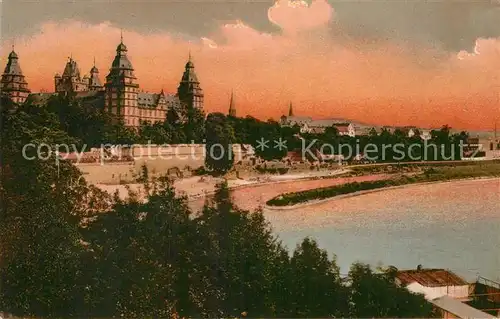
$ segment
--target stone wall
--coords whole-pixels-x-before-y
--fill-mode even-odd
[[[117,163],[109,162],[102,165],[99,163],[81,163],[76,165],[83,174],[83,176],[89,183],[94,184],[112,184],[129,183],[135,180],[134,174],[137,174],[139,171],[136,166],[134,162]]]
[[[146,165],[151,176],[158,176],[168,174],[178,177],[183,177],[190,176],[194,170],[204,166],[205,158],[205,146],[202,144],[184,144],[180,145],[163,146],[151,145],[135,145],[128,149],[122,149],[120,154],[114,153],[118,158],[130,157],[131,161],[122,162],[112,161],[88,163],[80,163],[75,165],[83,172],[85,178],[89,183],[96,184],[122,184],[135,182],[141,171],[143,165]],[[236,144],[233,148],[233,155],[235,163],[246,161],[250,153]]]

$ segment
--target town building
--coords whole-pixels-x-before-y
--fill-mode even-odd
[[[474,282],[471,286],[472,295],[471,293],[472,300],[471,304],[478,306],[476,307],[499,317],[500,317],[500,283],[483,277],[482,276],[478,276],[475,283]]]
[[[321,134],[325,132],[326,128],[331,127],[336,127],[340,136],[349,136],[354,137],[356,134],[356,130],[354,124],[349,122],[344,119],[322,119],[314,120],[310,117],[296,116],[294,113],[292,104],[290,101],[289,107],[288,116],[284,115],[280,118],[280,125],[289,127],[298,126],[300,129],[300,133]]]
[[[323,120],[313,120],[303,123],[300,127],[300,132],[302,133],[323,134],[327,128],[332,127],[336,128],[340,136],[346,136],[355,137],[356,133],[355,126],[351,123],[345,122],[345,120],[337,119],[325,119]]]
[[[485,150],[484,149],[483,144],[479,138],[480,137],[468,137],[465,142],[463,146],[463,150],[462,159],[465,160],[480,159],[484,159],[486,154]]]
[[[426,140],[430,140],[432,137],[431,132],[428,130],[422,130],[420,135],[421,139],[425,141]]]
[[[1,78],[0,85],[0,90],[2,94],[9,97],[13,102],[18,103],[24,103],[29,95],[30,91],[28,87],[28,84],[22,71],[19,62],[19,58],[13,47],[8,57],[8,61]]]
[[[344,136],[346,136],[355,137],[356,133],[356,131],[354,125],[351,123],[341,123],[337,124],[333,124],[332,126],[337,128],[339,135]]]
[[[473,318],[498,318],[491,313],[497,311],[494,309],[485,309],[482,307],[477,307],[477,303],[473,299],[475,289],[474,286],[482,285],[479,281],[475,284],[470,284],[462,278],[449,270],[443,269],[424,269],[419,265],[416,270],[405,270],[396,272],[396,284],[404,287],[413,293],[422,294],[427,301],[431,303],[443,319],[460,318],[466,319]],[[483,284],[483,286],[489,288],[493,287]],[[493,301],[492,305],[497,306]],[[488,289],[484,288],[480,291]]]
[[[307,117],[295,116],[293,110],[292,102],[291,101],[289,105],[288,116],[284,115],[280,118],[280,122],[281,126],[287,126],[292,127],[297,125],[298,126],[302,126],[306,123],[308,123],[312,121],[312,117]]]
[[[410,138],[416,136],[414,135],[419,134],[417,127],[413,126],[405,126],[400,129],[403,133],[405,136]]]
[[[465,303],[446,295],[434,298],[427,298],[427,299],[441,315],[441,318],[446,319],[453,319],[457,318],[466,319],[478,318],[485,319],[498,319],[498,317],[482,311],[471,306]],[[415,293],[421,293],[423,292],[417,291],[412,291]]]

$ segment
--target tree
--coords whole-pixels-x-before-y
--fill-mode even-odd
[[[196,220],[198,230],[200,246],[198,246],[199,266],[195,275],[203,286],[199,288],[206,292],[203,297],[199,299],[203,309],[203,317],[219,315],[224,316],[238,316],[243,312],[248,312],[248,316],[275,316],[283,312],[283,302],[279,302],[283,295],[285,284],[282,276],[283,266],[287,264],[288,256],[276,239],[264,218],[261,212],[250,213],[240,210],[233,205],[226,182],[218,185],[214,200],[206,204],[201,214]]]
[[[131,193],[129,198],[125,201],[116,198],[112,209],[105,214],[96,215],[85,231],[85,238],[95,253],[95,261],[89,275],[92,289],[91,300],[93,312],[92,317],[168,317],[177,312],[186,311],[193,307],[190,303],[189,289],[191,285],[188,273],[194,265],[189,261],[193,259],[191,252],[196,239],[185,198],[176,196],[170,180],[162,178],[145,185],[146,201],[139,201],[137,194]]]
[[[2,99],[1,165],[2,181],[0,188],[2,203],[0,218],[0,228],[2,232],[0,239],[0,309],[17,315],[30,316],[67,316],[78,315],[84,306],[86,284],[82,276],[84,246],[80,242],[81,238],[79,228],[83,218],[91,211],[102,209],[106,204],[106,196],[94,188],[86,185],[79,171],[69,163],[57,160],[53,152],[47,149],[40,153],[44,159],[38,156],[36,148],[23,148],[27,144],[32,143],[37,146],[43,143],[50,145],[74,142],[69,136],[57,128],[56,119],[47,112],[41,110],[33,115],[6,99]]]
[[[374,273],[368,265],[357,263],[352,265],[348,275],[350,295],[349,299],[351,308],[349,316],[354,317],[379,317],[383,318],[394,317],[433,317],[434,315],[432,304],[428,303],[422,295],[417,295],[410,292],[405,288],[396,286],[395,281],[395,273],[391,267],[387,272],[378,273]]]
[[[1,203],[0,226],[0,309],[21,316],[52,317],[171,317],[175,315],[194,317],[238,316],[244,311],[251,317],[355,316],[386,317],[429,317],[430,305],[421,297],[394,285],[394,270],[376,274],[366,265],[353,265],[346,285],[340,278],[337,265],[313,240],[307,239],[295,250],[291,258],[273,233],[260,210],[252,213],[235,207],[226,182],[218,185],[213,199],[209,200],[200,214],[193,216],[187,204],[187,198],[177,195],[169,178],[149,179],[145,168],[141,179],[144,184],[140,193],[131,191],[127,200],[109,196],[86,184],[79,171],[71,163],[58,160],[46,150],[42,153],[48,160],[29,160],[23,155],[36,156],[36,148],[22,150],[27,143],[70,143],[74,140],[58,127],[58,120],[54,113],[39,110],[27,112],[21,107],[2,98],[1,163],[2,182],[0,186]],[[231,131],[224,117],[215,114],[209,123],[225,134]]]
[[[164,123],[158,122],[151,124],[147,122],[143,122],[140,127],[138,135],[141,143],[165,144],[170,142],[171,138],[172,140],[171,132],[167,131],[165,127]]]
[[[227,120],[224,114],[220,113],[212,113],[208,115],[206,123],[206,154],[205,165],[216,174],[223,174],[232,168],[233,162],[234,160],[232,152],[232,145],[235,139],[234,130]]]
[[[45,105],[39,106],[31,105],[29,100],[22,108],[27,113],[33,115],[32,119],[36,119],[36,115],[47,112],[55,116],[59,120],[55,123],[57,129],[64,131],[70,136],[75,138],[78,142],[78,149],[82,149],[84,145],[88,149],[92,147],[99,147],[102,143],[125,144],[131,144],[137,141],[136,132],[126,127],[120,118],[107,112],[105,109],[96,107],[85,102],[85,100],[77,99],[73,96],[54,95],[48,99]]]
[[[334,139],[338,137],[339,133],[338,128],[334,125],[331,126],[326,128],[324,134],[327,138],[328,139]]]
[[[292,256],[290,264],[291,270],[290,274],[291,282],[290,288],[291,296],[291,307],[293,311],[289,316],[300,317],[324,317],[341,316],[347,313],[347,306],[345,292],[340,280],[339,269],[334,260],[329,260],[326,251],[320,249],[314,240],[306,238],[302,242],[296,249]]]
[[[195,143],[203,143],[205,136],[205,115],[202,109],[201,109],[188,105],[186,108],[186,116],[187,120],[184,124],[183,127],[188,143],[194,142]]]

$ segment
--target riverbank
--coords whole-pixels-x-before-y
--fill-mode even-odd
[[[336,197],[355,194],[360,195],[367,192],[409,185],[450,181],[467,179],[500,177],[500,163],[488,163],[482,165],[447,167],[430,167],[426,168],[420,173],[401,174],[396,177],[384,180],[357,182],[334,186],[307,190],[298,192],[281,194],[267,201],[266,204],[271,210],[277,207],[298,207],[311,202],[316,203],[319,201],[327,200]]]
[[[228,186],[231,190],[239,190],[256,187],[280,184],[286,184],[294,182],[302,182],[326,179],[335,179],[351,171],[348,169],[337,169],[339,170],[328,171],[310,172],[282,175],[264,175],[257,178],[246,179],[231,179],[227,180]],[[217,178],[210,176],[199,176],[174,180],[174,186],[179,195],[186,195],[189,201],[203,199],[214,194],[215,190],[216,184],[223,181],[223,178]],[[140,199],[144,197],[143,190],[143,184],[139,183],[130,183],[128,184],[116,184],[112,185],[104,184],[96,184],[97,187],[111,194],[118,192],[118,196],[122,199],[126,199],[129,195],[129,189],[138,194]]]
[[[423,182],[410,184],[406,184],[397,186],[392,186],[368,190],[355,192],[317,200],[311,200],[301,203],[293,205],[283,206],[273,206],[267,205],[264,207],[268,210],[272,210],[276,211],[281,210],[293,210],[298,208],[302,208],[316,205],[328,202],[328,201],[337,200],[353,197],[382,192],[393,190],[402,189],[410,187],[427,185],[442,184],[458,182],[475,181],[487,181],[498,180],[500,186],[500,176],[498,177],[480,177],[464,178],[451,180],[447,180],[427,182]]]

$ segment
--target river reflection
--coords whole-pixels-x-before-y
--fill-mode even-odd
[[[464,181],[407,187],[329,201],[292,210],[279,211],[265,210],[265,215],[285,245],[292,249],[303,237],[310,236],[318,240],[320,246],[337,255],[342,271],[346,272],[353,261],[361,261],[375,265],[382,262],[386,265],[392,264],[399,268],[413,268],[420,263],[425,267],[439,267],[451,269],[471,280],[478,274],[491,279],[500,280],[500,179],[486,180]]]

